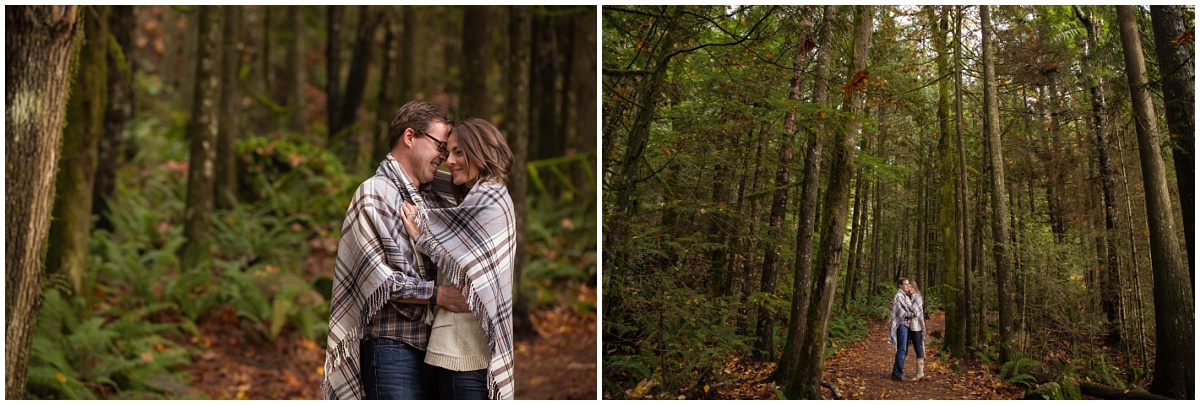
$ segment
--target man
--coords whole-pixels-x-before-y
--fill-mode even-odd
[[[455,312],[469,312],[465,299],[456,287],[435,285],[436,269],[429,258],[416,252],[400,219],[402,203],[407,202],[423,207],[448,207],[448,197],[433,191],[436,185],[448,185],[448,180],[438,178],[437,168],[447,157],[446,142],[451,122],[446,113],[428,103],[414,101],[404,105],[395,114],[389,127],[391,153],[384,159],[375,175],[362,183],[350,203],[339,243],[331,304],[327,356],[322,387],[326,399],[430,399],[433,394],[432,370],[423,362],[430,329],[424,318],[434,304]]]
[[[903,367],[907,351],[907,340],[910,321],[914,314],[909,296],[910,286],[909,280],[905,278],[900,278],[898,284],[898,290],[892,302],[891,320],[889,330],[888,343],[897,349],[891,377],[895,381],[901,381],[903,377]]]

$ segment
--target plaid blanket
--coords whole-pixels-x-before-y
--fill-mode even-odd
[[[898,328],[901,324],[907,325],[907,323],[914,315],[913,304],[911,298],[901,290],[898,290],[892,301],[892,308],[891,317],[889,325],[888,342],[890,345],[898,350],[896,332]]]
[[[487,376],[487,385],[490,399],[514,399],[514,373],[512,319],[513,268],[516,248],[515,215],[512,201],[505,185],[498,182],[476,184],[457,207],[422,209],[415,220],[422,231],[418,239],[418,249],[427,253],[444,276],[460,289],[468,302],[471,313],[479,320],[489,344],[491,355]]]
[[[363,183],[356,192],[347,211],[338,247],[331,303],[327,353],[322,390],[326,399],[362,399],[364,392],[360,378],[359,347],[366,327],[382,307],[388,303],[391,291],[405,281],[395,273],[401,273],[410,280],[420,280],[426,272],[424,263],[419,254],[409,254],[413,244],[392,238],[398,228],[403,226],[400,219],[401,200],[410,200],[422,207],[426,206],[424,199],[390,153],[381,164],[375,176]],[[415,263],[407,263],[406,256],[416,257]],[[403,229],[399,229],[399,234],[404,235]]]

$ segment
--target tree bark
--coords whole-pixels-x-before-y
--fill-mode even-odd
[[[572,89],[573,100],[570,104],[575,113],[572,121],[577,129],[577,134],[575,148],[575,152],[590,154],[587,167],[596,167],[597,120],[596,101],[596,77],[598,73],[596,61],[596,6],[585,6],[586,12],[579,13],[574,17],[576,26],[574,38],[572,72],[570,76],[574,78]],[[581,193],[589,195],[595,192],[594,186],[596,179],[594,171],[577,166],[575,176]]]
[[[957,156],[956,179],[956,221],[959,252],[958,259],[959,272],[961,275],[959,300],[960,324],[961,332],[957,332],[963,337],[962,347],[967,348],[973,347],[971,299],[972,295],[970,263],[972,256],[970,242],[970,228],[968,175],[965,157],[964,134],[963,127],[966,123],[963,117],[962,38],[962,26],[963,14],[961,5],[956,7],[954,71],[955,77],[955,123]]]
[[[801,359],[807,360],[798,363],[794,379],[788,383],[786,394],[789,398],[808,399],[821,399],[819,383],[824,366],[824,358],[828,325],[836,288],[837,275],[840,265],[847,210],[850,178],[854,168],[855,145],[859,124],[857,120],[851,119],[847,125],[847,130],[835,139],[833,144],[830,174],[821,229],[822,238],[819,254],[820,269],[806,318],[806,337],[801,350]],[[843,104],[849,114],[860,114],[864,94],[856,86],[853,77],[865,73],[870,39],[872,33],[874,6],[856,6],[853,57],[848,77],[852,80],[843,89]]]
[[[133,91],[133,66],[125,53],[133,50],[132,31],[137,25],[132,6],[113,6],[109,15],[108,28],[114,40],[106,41],[107,49],[108,101],[106,105],[104,134],[99,145],[97,168],[93,193],[92,214],[97,216],[96,229],[112,229],[108,200],[112,198],[116,184],[116,171],[120,164],[123,147],[123,133],[125,124],[133,115],[134,108]]]
[[[1194,26],[1188,26],[1185,16],[1188,7],[1181,5],[1155,5],[1150,7],[1155,46],[1162,78],[1160,84],[1162,89],[1168,127],[1172,144],[1172,151],[1183,221],[1189,276],[1193,290],[1195,289],[1194,260],[1194,210],[1195,206],[1194,191],[1194,170],[1196,157],[1194,144],[1195,130],[1194,106],[1195,92],[1193,59],[1195,52],[1194,41],[1183,37],[1189,33],[1194,34]]]
[[[494,48],[492,41],[494,13],[491,6],[468,6],[464,8],[462,39],[464,55],[461,68],[463,83],[459,112],[463,117],[479,117],[491,121],[494,109],[489,83],[489,79],[492,68]]]
[[[982,30],[982,53],[984,69],[984,105],[986,116],[985,127],[991,166],[991,190],[993,226],[994,255],[997,275],[997,285],[1000,339],[1000,363],[1002,364],[1016,359],[1017,355],[1013,347],[1013,310],[1014,306],[1011,291],[1012,268],[1009,250],[1010,237],[1009,232],[1009,211],[1004,171],[1005,165],[1000,139],[999,116],[997,100],[994,60],[993,37],[989,6],[980,6],[980,14]]]
[[[374,38],[380,14],[378,6],[368,5],[359,7],[359,21],[354,48],[346,83],[344,95],[340,101],[341,112],[336,114],[338,126],[336,129],[331,127],[333,149],[340,152],[339,155],[348,172],[357,172],[360,164],[363,147],[358,131],[340,136],[336,134],[354,126],[358,119],[358,111],[364,97],[366,81],[373,56]]]
[[[1117,6],[1119,28],[1123,47],[1136,127],[1146,200],[1146,213],[1149,225],[1154,286],[1155,336],[1157,345],[1154,375],[1150,392],[1178,399],[1194,399],[1194,349],[1194,306],[1191,285],[1182,262],[1183,258],[1175,238],[1174,222],[1168,193],[1166,176],[1150,93],[1147,87],[1144,62],[1135,13],[1133,6]]]
[[[240,87],[233,84],[238,82],[237,75],[241,65],[241,54],[237,46],[241,39],[242,18],[241,13],[242,6],[222,6],[223,18],[223,28],[221,54],[222,67],[220,71],[221,83],[220,107],[222,111],[218,124],[218,136],[215,159],[215,173],[213,194],[216,199],[216,208],[225,209],[232,207],[236,201],[237,185],[237,158],[235,148],[241,129],[241,101],[242,95]],[[292,10],[299,6],[291,6]]]
[[[214,6],[200,6],[198,13],[201,46],[195,60],[197,76],[194,81],[196,85],[192,114],[186,131],[190,144],[184,235],[187,240],[182,248],[181,265],[185,271],[195,269],[209,258],[210,218],[213,210],[214,198],[212,192],[214,185],[215,146],[219,133],[217,117],[222,84],[219,80],[220,70],[218,52],[221,36],[221,11]]]
[[[1112,346],[1120,343],[1122,339],[1121,325],[1119,319],[1120,275],[1119,252],[1116,242],[1116,235],[1115,231],[1117,210],[1115,196],[1116,172],[1114,164],[1110,156],[1110,144],[1105,124],[1106,118],[1102,76],[1093,74],[1086,78],[1091,98],[1091,126],[1095,137],[1101,186],[1104,222],[1102,270],[1104,277],[1101,289],[1101,306],[1108,322],[1107,343]],[[1094,18],[1089,7],[1086,13],[1079,5],[1074,7],[1077,16],[1087,33],[1084,59],[1084,72],[1095,72],[1100,31],[1099,23]]]
[[[82,278],[87,266],[88,242],[90,233],[94,183],[97,165],[99,140],[104,136],[104,117],[106,110],[107,84],[107,7],[96,6],[84,9],[84,42],[79,51],[77,68],[67,106],[67,125],[63,130],[59,167],[55,180],[56,191],[46,259],[47,274],[62,274],[68,277],[76,294],[83,293]]]
[[[808,313],[811,292],[813,239],[815,228],[822,153],[825,133],[824,121],[817,121],[817,131],[808,141],[801,190],[799,220],[796,240],[795,259],[793,273],[793,296],[789,321],[789,330],[782,357],[777,369],[775,381],[779,385],[790,384],[801,359],[800,354],[806,334],[806,323],[803,317]],[[820,29],[816,71],[817,76],[813,90],[813,102],[822,106],[827,103],[829,74],[833,46],[832,31],[833,20],[836,16],[836,5],[824,5]]]
[[[854,201],[852,206],[851,221],[850,255],[846,269],[846,279],[843,286],[842,305],[844,311],[849,311],[853,286],[858,281],[859,259],[859,247],[862,236],[863,238],[861,223],[863,216],[863,210],[865,183],[861,167],[856,170],[854,192]],[[868,148],[864,144],[864,150]]]
[[[55,191],[54,182],[69,86],[73,47],[79,26],[77,6],[6,6],[6,72],[5,149],[7,153],[5,183],[6,240],[5,261],[5,361],[5,399],[24,399],[32,338],[40,302],[41,277]]]
[[[938,147],[938,223],[942,239],[940,257],[944,272],[946,327],[945,347],[953,357],[966,359],[965,334],[965,321],[963,303],[964,292],[962,288],[963,277],[960,262],[961,251],[959,242],[958,203],[956,198],[957,184],[955,170],[957,163],[953,146],[954,139],[950,124],[952,120],[949,111],[949,94],[951,68],[948,61],[942,61],[938,68],[943,68],[946,76],[939,86],[939,120],[943,131],[939,134]],[[949,22],[950,6],[943,6],[941,24],[943,31],[936,36],[943,39],[950,29]],[[946,54],[952,51],[946,46],[939,54],[939,58],[947,58]]]
[[[530,67],[533,46],[531,32],[531,20],[529,8],[524,6],[508,6],[509,17],[508,36],[509,44],[507,81],[508,97],[507,107],[508,139],[514,156],[513,169],[510,175],[510,194],[516,209],[516,231],[517,239],[514,263],[514,279],[518,287],[521,285],[523,270],[527,257],[525,246],[527,227],[527,203],[528,173],[527,164],[529,152],[530,124],[530,81],[534,79]],[[529,298],[520,293],[520,288],[514,288],[514,332],[519,336],[530,336],[535,332],[529,314]]]
[[[307,73],[305,57],[305,25],[302,13],[304,6],[290,6],[287,10],[287,16],[292,36],[287,49],[288,71],[288,96],[286,104],[290,111],[289,122],[289,128],[296,133],[302,133],[306,132],[305,101],[305,93],[307,86]],[[390,120],[384,120],[384,128]]]
[[[797,114],[793,109],[784,114],[783,132],[779,138],[779,165],[776,172],[769,222],[770,226],[764,257],[760,285],[762,293],[775,294],[777,277],[776,263],[779,255],[779,247],[783,241],[783,222],[787,205],[788,187],[791,162],[793,158],[793,148],[796,126]],[[767,308],[761,304],[758,310],[759,315],[756,327],[756,338],[754,348],[754,358],[761,360],[774,360],[775,353],[773,339],[775,322],[773,317],[767,316]],[[806,49],[806,41],[811,42],[811,37],[804,35],[797,42],[793,61],[788,98],[797,101],[801,100],[802,84],[802,74],[810,49]]]
[[[335,137],[342,127],[342,123],[340,115],[342,110],[341,81],[341,34],[344,10],[343,6],[331,5],[327,8],[326,69],[326,102],[328,137],[330,143],[334,143]]]

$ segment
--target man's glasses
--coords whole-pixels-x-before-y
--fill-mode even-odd
[[[428,133],[423,131],[418,131],[426,137],[432,140],[436,145],[437,150],[441,153],[447,153],[447,143],[443,141],[439,140]]]

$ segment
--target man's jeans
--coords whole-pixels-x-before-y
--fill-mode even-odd
[[[431,399],[435,393],[433,374],[433,367],[424,363],[425,352],[395,340],[382,338],[364,340],[360,346],[361,379],[366,394],[365,399],[381,400],[392,399]]]
[[[435,366],[438,391],[438,399],[445,400],[488,400],[486,377],[487,369],[468,371],[454,371]]]
[[[892,377],[898,379],[903,377],[903,368],[908,348],[909,327],[905,325],[900,325],[897,329],[896,334],[897,350],[892,372]]]

